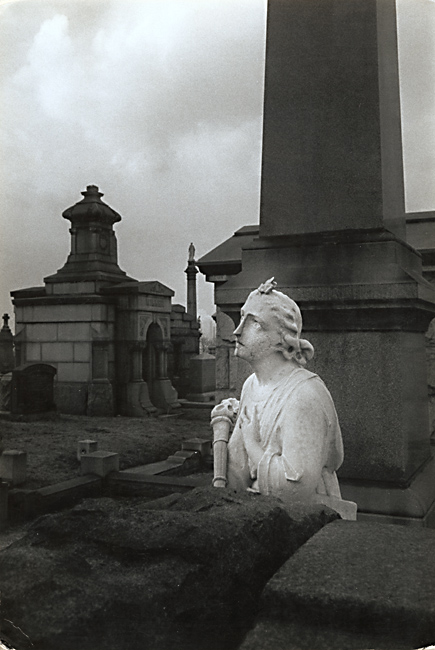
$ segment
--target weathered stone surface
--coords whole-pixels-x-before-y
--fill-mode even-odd
[[[0,411],[10,411],[11,407],[11,403],[12,373],[7,373],[0,376]]]
[[[286,562],[265,587],[263,594],[263,619],[247,637],[243,645],[244,650],[259,650],[265,648],[265,630],[272,628],[277,639],[282,639],[286,628],[299,629],[300,639],[293,635],[292,644],[271,646],[276,650],[280,648],[311,648],[316,647],[340,649],[358,647],[350,644],[337,645],[338,641],[347,635],[355,641],[355,634],[374,635],[369,646],[361,644],[359,648],[366,647],[415,648],[433,643],[435,636],[435,561],[433,550],[435,543],[435,531],[390,525],[373,524],[339,521],[327,526]],[[330,642],[321,645],[306,645],[307,640],[312,643],[317,637],[317,644],[325,633]],[[315,630],[313,624],[320,626]]]
[[[91,416],[109,417],[114,415],[114,404],[112,384],[108,380],[104,381],[93,381],[88,385],[87,414]]]
[[[1,628],[20,649],[25,647],[19,628],[31,639],[33,650],[169,650],[228,650],[237,647],[247,626],[251,625],[260,593],[265,583],[288,557],[322,526],[335,518],[336,514],[320,506],[288,513],[277,499],[205,487],[148,504],[145,499],[114,500],[106,498],[85,501],[73,510],[43,517],[33,524],[26,536],[0,553],[0,582],[2,586],[2,613]]]
[[[431,322],[426,334],[426,347],[428,383],[429,407],[430,426],[431,436],[435,437],[435,319],[431,321]]]
[[[81,462],[81,475],[94,474],[103,478],[111,472],[119,472],[119,454],[112,452],[100,450],[97,450],[81,456],[80,462]]]
[[[264,619],[259,621],[255,627],[246,637],[239,650],[364,650],[368,649],[375,650],[410,650],[415,647],[408,642],[395,638],[393,641],[388,633],[377,634],[368,629],[362,633],[347,629],[342,629],[326,624],[318,624],[314,618],[311,623],[295,621],[291,622],[274,619]]]

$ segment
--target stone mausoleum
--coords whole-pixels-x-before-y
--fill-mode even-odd
[[[117,259],[117,242],[113,224],[121,222],[121,216],[104,202],[97,186],[91,185],[82,193],[83,199],[63,212],[63,217],[71,222],[71,250],[64,267],[44,279],[44,286],[32,287],[11,292],[15,311],[15,337],[16,365],[32,362],[50,364],[56,368],[55,403],[59,412],[74,414],[143,416],[157,411],[166,412],[179,406],[177,391],[174,386],[187,388],[184,378],[188,375],[189,359],[199,352],[199,328],[196,316],[195,261],[190,254],[187,270],[189,303],[187,312],[182,305],[172,305],[173,290],[157,281],[139,281],[130,277],[119,267]]]

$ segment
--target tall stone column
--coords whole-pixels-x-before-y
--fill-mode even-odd
[[[195,247],[190,243],[189,251],[189,255],[187,268],[185,270],[187,277],[187,313],[191,315],[197,320],[197,294],[196,277],[198,270],[196,266],[196,262],[194,257],[195,253]]]
[[[422,276],[421,257],[406,242],[395,0],[268,0],[261,200],[259,236],[246,243],[240,252],[241,272],[233,275],[235,238],[211,252],[201,270],[216,278],[215,302],[226,314],[237,312],[251,290],[273,275],[280,288],[300,304],[304,320],[304,334],[317,349],[311,368],[324,379],[335,401],[343,433],[345,460],[339,474],[344,498],[358,502],[359,517],[426,525],[435,518],[435,467],[430,454],[424,333],[435,312],[435,290]]]

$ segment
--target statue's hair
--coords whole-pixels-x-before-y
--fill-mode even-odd
[[[297,304],[289,297],[281,292],[276,290],[277,283],[271,278],[259,286],[252,294],[261,295],[267,303],[269,308],[274,315],[278,322],[280,327],[281,341],[278,345],[278,348],[286,359],[294,358],[300,365],[304,365],[314,356],[314,349],[310,342],[300,338],[302,327],[302,318],[300,310]]]

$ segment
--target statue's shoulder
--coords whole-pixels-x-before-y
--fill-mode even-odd
[[[296,388],[305,384],[311,380],[320,379],[316,374],[309,371],[304,368],[300,367],[290,374],[283,383],[286,389],[291,389]]]
[[[255,382],[256,376],[255,378],[255,373],[252,373],[252,374],[248,376],[248,378],[244,381],[241,394],[241,399],[253,389],[253,385]]]
[[[304,405],[311,404],[312,406],[317,405],[327,414],[329,419],[335,411],[333,399],[327,387],[322,379],[317,374],[305,371],[307,373],[296,388],[294,392],[296,401]]]

